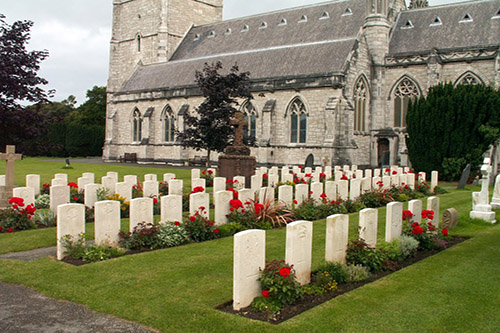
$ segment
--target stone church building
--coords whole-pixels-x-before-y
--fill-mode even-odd
[[[255,99],[248,102],[242,101],[241,108],[248,120],[247,134],[256,138],[257,146],[251,149],[259,165],[303,164],[307,157],[314,158],[314,164],[376,166],[380,163],[409,165],[405,139],[405,118],[409,100],[426,94],[428,88],[441,82],[500,85],[500,0],[481,0],[430,7],[425,0],[412,0],[408,9],[404,0],[338,0],[231,20],[222,21],[223,0],[113,0],[114,12],[108,90],[106,137],[103,158],[108,161],[117,160],[126,153],[136,153],[139,161],[179,164],[205,153],[182,148],[174,135],[176,129],[183,131],[185,113],[194,111],[203,99],[195,83],[195,71],[202,69],[205,63],[222,62],[225,71],[236,63],[242,71],[249,71]]]

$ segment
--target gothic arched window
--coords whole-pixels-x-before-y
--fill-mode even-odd
[[[163,116],[164,126],[164,132],[163,130],[164,136],[164,141],[167,142],[175,142],[175,119],[174,114],[171,107],[167,105],[164,110]]]
[[[368,91],[366,81],[361,77],[360,77],[354,87],[354,94],[353,98],[354,102],[354,131],[366,131],[366,114]]]
[[[307,133],[307,110],[304,104],[300,98],[295,98],[290,104],[288,108],[288,113],[290,114],[291,130],[291,143],[306,143]]]
[[[244,137],[246,138],[251,137],[255,138],[256,136],[257,120],[257,113],[254,107],[251,102],[248,102],[243,105],[242,109],[243,115],[244,113],[244,118],[248,123],[248,124],[244,126],[243,131],[244,129]]]
[[[463,75],[459,77],[455,83],[455,86],[460,84],[465,85],[475,85],[484,84],[480,77],[475,74],[474,73],[469,71],[469,72],[464,73]]]
[[[394,90],[394,127],[406,127],[406,117],[408,110],[408,106],[411,99],[414,99],[420,96],[420,92],[416,84],[410,79],[406,77],[400,81]]]
[[[138,109],[135,109],[133,113],[133,141],[136,142],[140,142],[142,139],[142,124],[143,118],[142,120],[141,114]]]

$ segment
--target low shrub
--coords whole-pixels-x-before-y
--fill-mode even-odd
[[[418,249],[419,243],[415,238],[405,235],[403,235],[399,237],[399,241],[402,259],[403,260],[413,257],[416,255]]]
[[[36,209],[34,205],[32,204],[25,206],[23,198],[12,197],[9,201],[11,207],[1,210],[0,211],[0,233],[9,233],[17,231],[27,230],[36,228],[36,225],[32,219],[32,218],[35,213]]]
[[[385,267],[385,263],[388,259],[386,252],[382,249],[377,249],[371,248],[367,245],[365,241],[361,240],[357,240],[348,244],[347,250],[347,254],[346,259],[348,264],[356,265],[360,265],[366,267],[371,271],[382,271]]]
[[[261,273],[259,280],[261,285],[262,295],[267,298],[271,298],[277,300],[280,305],[280,309],[283,305],[292,304],[298,299],[303,297],[303,291],[300,284],[297,282],[295,272],[292,266],[288,265],[282,260],[275,260],[267,262]]]
[[[35,207],[38,209],[48,209],[50,206],[50,195],[48,194],[42,194],[38,196],[35,201]]]
[[[311,294],[319,294],[333,291],[337,290],[338,283],[332,275],[327,271],[322,270],[324,271],[317,271],[313,276],[313,285],[318,287],[321,289],[318,291],[313,288],[312,292],[314,292]],[[308,293],[306,290],[306,293],[310,294],[312,293]]]
[[[42,227],[52,227],[56,226],[57,223],[56,216],[51,210],[47,210],[41,211],[42,210],[37,210],[34,215],[33,220],[36,224],[37,226]]]
[[[190,217],[188,221],[184,223],[184,227],[186,230],[191,240],[195,242],[201,242],[217,238],[219,237],[220,230],[215,226],[215,223],[197,212],[196,211],[196,215]],[[203,206],[199,209],[204,208]]]
[[[66,235],[61,238],[61,243],[64,249],[65,249],[64,253],[68,256],[74,259],[79,259],[89,263],[94,262],[102,261],[121,256],[125,253],[124,249],[117,247],[113,247],[105,245],[87,244],[85,242],[85,234],[81,233],[78,237],[75,238],[70,235]]]
[[[331,278],[332,278],[339,284],[343,284],[347,282],[349,275],[348,270],[347,272],[347,267],[345,264],[338,262],[326,262],[325,264],[319,267],[317,271],[318,273],[323,272],[327,272]]]
[[[239,232],[246,230],[244,226],[237,222],[232,222],[220,226],[219,228],[220,232],[220,237],[229,237]]]
[[[179,246],[188,243],[190,240],[189,235],[187,231],[180,222],[170,223],[172,222],[160,225],[158,234],[157,235],[159,246],[159,248],[163,248]]]
[[[154,249],[158,248],[158,242],[157,235],[159,232],[158,226],[151,223],[141,222],[135,227],[132,232],[126,233],[122,231],[120,233],[120,243],[122,247],[133,250],[148,249]]]
[[[363,266],[359,265],[348,265],[347,267],[348,277],[347,282],[352,283],[359,282],[367,279],[371,276],[370,275],[369,269]]]

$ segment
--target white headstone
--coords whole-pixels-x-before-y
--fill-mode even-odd
[[[136,175],[125,175],[124,177],[124,181],[132,186],[136,185],[138,183],[138,179]]]
[[[373,191],[372,190],[372,178],[371,178],[366,177],[361,180],[361,190],[362,194]]]
[[[40,179],[40,175],[36,174],[29,174],[27,175],[26,176],[26,187],[31,187],[34,191],[34,195],[37,196],[40,194],[40,186],[41,184]],[[1,184],[0,184],[0,186],[5,186]]]
[[[341,180],[337,181],[337,194],[340,199],[345,200],[349,199],[349,191],[348,186],[349,182],[346,180]]]
[[[373,177],[380,177],[381,175],[381,169],[374,169],[373,172]]]
[[[227,215],[231,214],[230,207],[231,209],[230,202],[233,198],[233,195],[231,191],[221,191],[214,193],[215,217],[215,221],[214,221],[216,225],[222,225],[228,223]]]
[[[337,262],[346,263],[346,254],[348,242],[349,224],[349,215],[338,214],[327,217],[326,234],[325,259],[326,262]]]
[[[143,183],[143,196],[146,197],[158,197],[159,193],[159,183],[160,182],[151,180],[151,181],[148,180]]]
[[[197,187],[202,187],[206,192],[206,179],[202,178],[196,178],[198,179],[193,179],[191,180],[191,184],[192,190]]]
[[[389,176],[384,176],[382,179],[383,185],[382,189],[390,189],[391,187],[391,177]]]
[[[95,243],[98,245],[102,245],[117,246],[120,240],[119,235],[121,226],[120,219],[120,201],[101,201],[95,203]]]
[[[183,180],[176,179],[172,179],[169,183],[169,195],[178,195],[182,196],[183,194]]]
[[[18,187],[13,189],[13,196],[18,198],[22,198],[24,201],[24,208],[29,205],[34,204],[35,200],[35,196],[33,188],[29,187]]]
[[[62,179],[67,185],[68,181],[68,175],[64,173],[58,173],[54,175],[54,179]]]
[[[438,186],[438,179],[439,175],[438,171],[432,171],[431,176],[431,187],[430,189],[432,193],[434,193],[435,187]]]
[[[116,183],[115,183],[113,178],[108,176],[105,176],[101,178],[101,184],[102,184],[104,188],[108,189],[110,195],[114,194],[116,189]]]
[[[101,184],[88,184],[85,186],[84,199],[85,206],[92,208],[98,200],[97,197],[97,190],[103,187],[102,186]]]
[[[278,167],[274,166],[272,167],[271,167],[269,171],[269,175],[278,175],[279,171]]]
[[[51,186],[67,186],[68,183],[63,179],[61,178],[55,178],[51,180]]]
[[[84,191],[86,185],[91,184],[92,182],[90,178],[83,177],[79,177],[77,180],[77,184],[79,192],[80,191]]]
[[[81,234],[85,233],[85,206],[81,204],[62,204],[57,207],[57,260],[61,260],[65,257],[64,254],[65,250],[61,241],[62,237],[68,235],[72,237],[73,241],[75,241],[79,238]],[[69,186],[68,189],[69,192]]]
[[[118,184],[119,177],[118,172],[108,171],[110,172],[107,172],[106,176],[111,177],[116,185],[117,182]]]
[[[354,200],[355,200],[360,196],[361,192],[361,179],[357,178],[353,179],[351,179],[350,184],[349,199]]]
[[[259,192],[259,203],[264,204],[268,203],[266,202],[274,201],[275,197],[274,196],[274,188],[270,187],[262,187]]]
[[[277,174],[272,174],[268,176],[268,186],[272,187],[276,187],[279,182],[279,175]]]
[[[428,198],[427,199],[427,210],[432,210],[434,213],[434,220],[430,221],[433,225],[437,227],[439,226],[440,212],[440,198],[438,197],[430,197]]]
[[[326,181],[325,184],[325,193],[329,201],[336,201],[337,199],[337,183],[334,181]]]
[[[332,172],[332,167],[330,166],[325,166],[325,170],[324,171],[326,178],[326,180],[330,180],[328,179],[332,178],[333,173]]]
[[[209,206],[210,198],[208,193],[203,192],[200,192],[196,193],[190,194],[190,216],[194,216],[197,211],[201,215],[207,218],[209,217]]]
[[[407,182],[409,187],[413,190],[415,190],[415,174],[413,173],[408,173],[407,176]]]
[[[282,182],[284,183],[288,182],[293,183],[294,177],[293,179],[293,175],[288,173],[289,174],[286,174],[282,175]]]
[[[154,223],[153,212],[153,198],[137,198],[130,201],[130,227],[129,229],[131,233],[139,223],[145,222],[148,223]]]
[[[312,245],[313,223],[308,221],[296,221],[287,225],[286,230],[286,248],[285,259],[286,263],[293,266],[296,272],[297,281],[302,285],[310,284],[312,252]]]
[[[473,192],[472,195],[472,210],[474,211],[476,210],[476,206],[479,205],[480,197],[480,192]]]
[[[338,181],[336,182],[340,181],[343,175],[343,172],[341,171],[335,171],[334,176],[335,174],[335,181]]]
[[[323,193],[323,183],[319,182],[315,182],[311,184],[311,197],[315,202],[316,204],[320,204],[322,200],[321,196]]]
[[[157,175],[155,174],[145,174],[144,177],[144,181],[157,181]]]
[[[182,196],[176,195],[161,196],[161,222],[165,223],[166,222],[182,222],[183,218],[182,209]]]
[[[373,176],[373,170],[371,169],[366,169],[364,173],[364,177],[366,178],[370,178],[370,180]]]
[[[198,179],[199,179],[201,174],[200,169],[192,169],[191,172],[191,180]]]
[[[255,200],[255,192],[251,189],[243,189],[238,191],[239,195],[239,200],[245,205],[246,202],[250,202],[254,200]]]
[[[5,186],[6,184],[6,176],[4,175],[0,175],[0,186]]]
[[[400,184],[400,186],[404,187],[408,185],[408,175],[406,174],[402,174],[399,176],[400,180],[399,178]]]
[[[253,191],[258,193],[258,192],[262,186],[262,176],[260,175],[254,175],[252,176],[251,177],[251,188]]]
[[[226,178],[224,177],[215,177],[214,180],[213,192],[215,193],[221,191],[225,191],[226,189]]]
[[[402,224],[403,204],[400,202],[392,202],[387,205],[386,215],[386,219],[385,242],[391,242],[395,238],[401,237],[402,231]]]
[[[372,180],[372,186],[374,190],[379,190],[383,188],[383,186],[382,179],[379,177],[373,177]]]
[[[280,203],[284,203],[286,206],[291,207],[293,202],[293,186],[289,185],[283,185],[278,187],[278,200]]]
[[[309,195],[309,186],[306,184],[297,184],[295,188],[295,200],[296,200],[298,205],[299,205],[308,199]]]
[[[426,173],[424,172],[420,172],[418,175],[418,181],[422,182],[426,182]]]
[[[356,170],[355,175],[356,179],[360,180],[361,179],[363,178],[363,170]]]
[[[422,215],[422,201],[420,200],[410,200],[408,204],[408,210],[411,211],[414,216],[412,217],[412,221],[421,224],[422,220],[421,213]]]
[[[82,173],[82,177],[91,179],[91,183],[94,183],[95,181],[95,174],[90,172],[86,172],[88,173]]]
[[[312,174],[312,170],[313,171],[311,167],[306,167],[304,171],[305,174]]]
[[[396,187],[400,186],[400,176],[398,175],[392,175],[390,178],[390,185],[391,187],[396,186]]]
[[[351,171],[354,172],[356,172],[358,169],[358,165],[352,165],[351,167]]]
[[[241,176],[237,176],[233,177],[234,184],[233,182],[233,188],[236,190],[240,190],[244,188],[245,188],[246,184],[245,183],[245,177]]]
[[[495,180],[494,188],[493,193],[491,204],[492,209],[500,209],[500,175],[498,175]]]
[[[234,234],[233,285],[233,308],[236,312],[243,308],[250,306],[254,298],[261,295],[261,291],[259,279],[261,270],[265,267],[265,230],[248,230]]]
[[[68,204],[70,201],[70,190],[69,186],[65,185],[60,185],[62,186],[51,186],[50,189],[50,210],[55,214],[57,214],[57,207],[60,205]]]
[[[125,199],[125,201],[130,202],[131,199],[132,201],[132,185],[129,183],[125,182],[121,182],[116,184],[116,190],[115,192],[121,197]]]
[[[360,235],[359,233],[360,238],[364,240],[369,247],[375,248],[377,243],[378,211],[379,210],[371,208],[367,208],[360,211],[359,216],[359,221]]]
[[[163,180],[167,185],[172,179],[176,178],[176,175],[172,173],[165,173],[163,176]]]

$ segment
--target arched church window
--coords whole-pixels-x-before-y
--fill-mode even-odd
[[[367,99],[368,95],[366,82],[361,76],[356,83],[354,89],[354,94],[353,98],[354,102],[354,131],[366,131],[366,117]]]
[[[411,99],[414,99],[420,96],[419,90],[416,84],[409,78],[405,78],[401,80],[394,90],[394,127],[406,127],[406,117],[408,110],[408,106]]]
[[[136,142],[140,142],[142,139],[142,122],[143,120],[139,111],[140,110],[135,109],[133,115],[133,141]]]
[[[290,103],[287,114],[288,113],[290,114],[291,130],[291,143],[306,143],[307,133],[307,110],[304,104],[300,98],[296,98]]]
[[[455,84],[456,85],[462,84],[463,85],[476,85],[483,84],[483,81],[475,74],[471,72],[466,72],[468,73],[464,73],[459,79],[458,78]]]
[[[164,110],[163,116],[164,126],[164,141],[167,142],[175,142],[175,119],[174,114],[171,107],[167,105]]]
[[[243,105],[242,110],[244,117],[248,124],[244,126],[243,131],[244,129],[244,138],[248,138],[251,137],[255,138],[256,136],[257,122],[257,114],[256,110],[251,102],[248,102]]]

